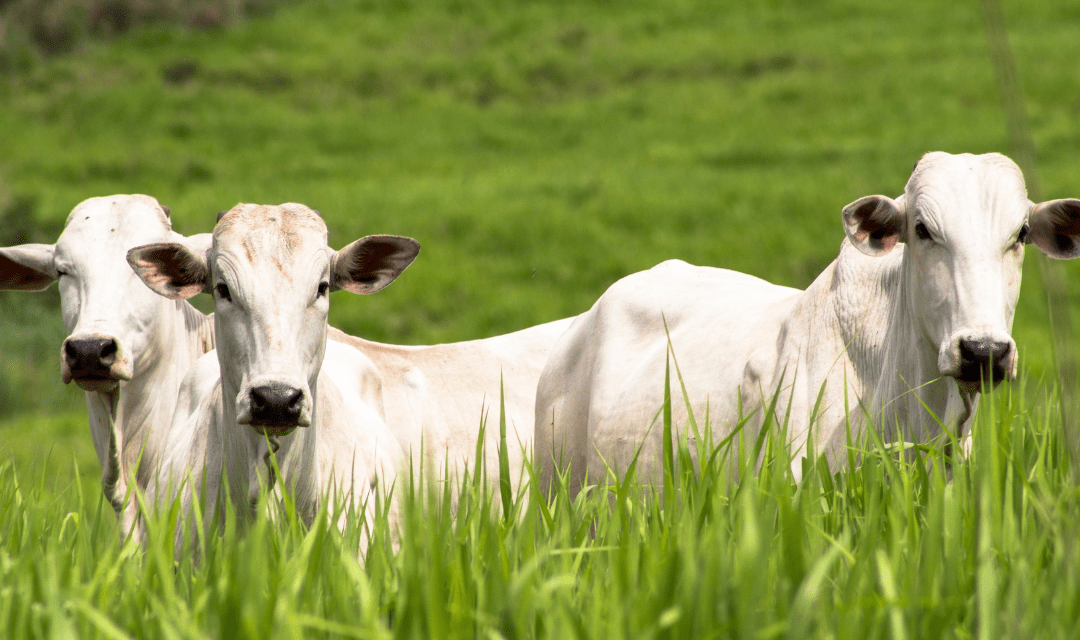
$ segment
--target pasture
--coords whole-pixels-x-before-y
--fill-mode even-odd
[[[841,239],[840,208],[862,195],[898,193],[923,152],[1011,152],[977,3],[769,0],[741,5],[690,0],[659,3],[306,0],[279,6],[273,14],[206,31],[152,24],[63,56],[28,60],[0,80],[0,243],[54,242],[70,209],[87,196],[147,192],[169,206],[180,233],[209,232],[217,212],[240,202],[301,202],[322,211],[333,248],[368,233],[402,234],[420,240],[421,256],[395,284],[374,297],[333,297],[330,324],[357,336],[399,344],[426,344],[491,336],[583,312],[615,279],[670,258],[742,271],[802,288],[834,258]],[[1021,379],[982,401],[973,460],[946,471],[942,442],[921,450],[915,463],[901,463],[870,441],[858,467],[832,475],[818,468],[791,483],[783,453],[771,449],[761,472],[729,481],[740,456],[719,455],[697,474],[672,463],[668,474],[680,497],[656,501],[620,480],[573,503],[465,489],[460,517],[450,519],[445,495],[407,501],[400,551],[381,539],[361,567],[334,530],[266,519],[208,540],[203,563],[173,557],[162,539],[145,554],[116,542],[115,521],[103,504],[81,391],[58,380],[58,351],[64,335],[57,293],[0,292],[0,627],[8,637],[991,637],[1072,636],[1078,609],[1080,509],[1055,411],[1052,339],[1034,253],[1030,251],[1013,334],[1019,347]],[[1003,4],[1036,150],[1041,198],[1080,197],[1080,7],[1020,0]],[[1065,264],[1072,319],[1080,318],[1080,264]],[[509,503],[514,520],[490,516],[484,501]]]

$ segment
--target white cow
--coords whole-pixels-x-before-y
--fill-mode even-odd
[[[847,413],[858,436],[865,410],[884,428],[886,442],[903,436],[920,442],[941,431],[931,412],[961,432],[968,425],[984,376],[994,385],[1015,374],[1016,350],[1010,332],[1019,291],[1024,244],[1032,241],[1053,258],[1080,256],[1080,200],[1055,200],[1035,205],[1028,200],[1021,171],[999,153],[979,156],[932,153],[920,159],[901,197],[867,196],[842,209],[846,237],[837,258],[804,292],[772,284],[740,273],[670,261],[617,281],[556,345],[541,377],[537,394],[535,455],[544,489],[549,487],[555,470],[569,467],[574,490],[605,472],[605,463],[624,471],[640,445],[642,478],[657,478],[662,429],[655,419],[662,405],[668,345],[664,322],[698,422],[708,415],[715,442],[729,434],[741,416],[752,416],[745,433],[752,443],[762,423],[762,400],[779,393],[778,420],[790,412],[788,437],[796,476],[812,430],[815,451],[824,451],[834,468],[845,452]],[[673,427],[677,434],[687,416],[672,366]]]
[[[121,532],[129,532],[135,513],[133,500],[125,509],[124,500],[133,473],[139,487],[145,487],[161,456],[163,429],[153,428],[170,422],[179,385],[187,369],[214,345],[210,319],[184,301],[169,301],[150,292],[132,272],[125,259],[129,248],[149,243],[169,241],[197,249],[208,246],[210,234],[186,238],[172,231],[168,210],[146,195],[118,195],[88,199],[73,209],[56,244],[32,244],[0,248],[0,289],[40,290],[59,280],[63,317],[68,333],[61,350],[61,373],[64,383],[73,382],[85,390],[92,438],[101,464],[103,492],[121,519]]]
[[[180,244],[156,244],[131,250],[128,262],[150,288],[169,299],[187,298],[203,291],[214,292],[217,351],[202,358],[185,378],[167,443],[168,452],[161,473],[149,493],[151,502],[169,494],[161,483],[173,489],[186,480],[183,509],[191,509],[191,488],[205,485],[207,514],[215,513],[223,471],[239,516],[251,515],[251,497],[274,482],[268,462],[270,449],[275,449],[280,475],[275,479],[291,489],[299,515],[310,524],[322,497],[333,491],[372,514],[376,484],[391,486],[403,454],[372,404],[378,398],[362,396],[356,389],[377,389],[352,362],[364,359],[345,345],[326,345],[328,293],[338,288],[367,295],[387,286],[415,258],[420,246],[411,239],[392,236],[371,236],[357,241],[335,253],[327,245],[327,229],[319,215],[301,204],[276,206],[239,205],[223,215],[214,230],[212,249],[202,253]]]
[[[573,320],[564,319],[494,338],[434,346],[402,346],[381,344],[350,336],[330,327],[328,334],[328,360],[335,363],[335,377],[343,391],[355,394],[385,420],[401,448],[419,462],[422,456],[434,478],[461,478],[464,468],[476,469],[475,454],[481,421],[486,419],[484,451],[486,473],[491,481],[498,477],[499,412],[500,391],[504,392],[511,484],[516,491],[524,474],[524,452],[531,448],[536,385],[550,349]],[[346,377],[352,380],[349,386],[344,382]]]

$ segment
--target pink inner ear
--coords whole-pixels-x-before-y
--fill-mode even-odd
[[[369,294],[377,290],[377,281],[369,284],[355,281],[349,281],[344,284],[341,289],[351,292],[351,293],[363,295]]]
[[[144,258],[139,258],[134,265],[137,272],[141,279],[151,288],[160,294],[167,295],[179,290],[172,286],[170,278],[160,271],[157,264]]]
[[[892,245],[896,242],[895,237],[899,234],[899,229],[890,213],[891,209],[885,202],[875,201],[860,207],[855,216],[858,226],[857,231],[853,235],[861,242],[869,240],[886,244],[892,237]]]
[[[175,289],[181,298],[186,299],[193,297],[203,291],[203,287],[198,285],[185,285],[187,286],[175,287]]]
[[[192,256],[186,254],[181,245],[167,243],[159,245],[149,245],[133,249],[128,256],[129,263],[142,280],[155,292],[170,299],[187,299],[203,291],[204,284],[199,274],[202,270]]]

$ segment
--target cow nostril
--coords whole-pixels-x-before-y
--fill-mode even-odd
[[[266,404],[265,397],[262,392],[263,388],[255,388],[251,390],[250,394],[251,407],[253,412],[265,408]]]
[[[115,340],[108,340],[101,348],[99,357],[103,360],[107,358],[115,358],[118,350],[118,346]]]
[[[269,386],[260,386],[252,389],[250,393],[253,409],[264,409],[275,404],[275,399],[277,395],[275,389]]]
[[[292,389],[286,400],[286,405],[290,411],[294,411],[299,413],[301,407],[302,397],[302,392],[298,389]]]

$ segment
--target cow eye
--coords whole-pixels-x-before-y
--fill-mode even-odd
[[[329,282],[321,282],[318,287],[317,294],[317,298],[325,297],[329,291]]]
[[[1028,223],[1025,223],[1020,230],[1017,235],[1016,242],[1018,244],[1027,244],[1029,240],[1030,228]]]
[[[917,222],[915,226],[915,233],[918,238],[924,240],[929,240],[931,237],[929,232],[925,224],[921,222]]]
[[[219,299],[221,299],[232,302],[231,293],[228,287],[225,283],[218,283],[215,287],[215,291]]]

